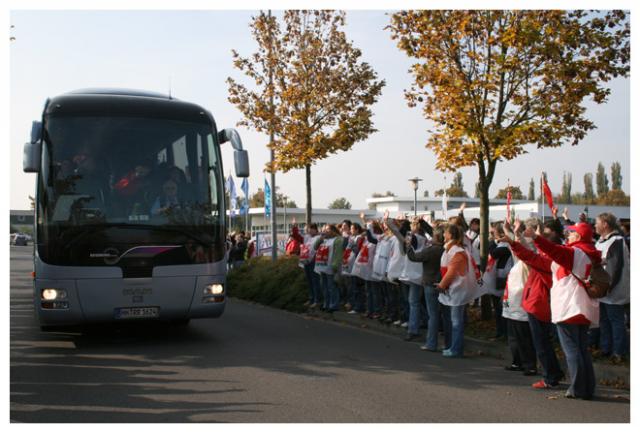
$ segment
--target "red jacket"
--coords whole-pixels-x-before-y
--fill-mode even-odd
[[[285,247],[286,255],[300,255],[300,247],[303,242],[304,244],[304,238],[299,234],[299,230],[297,226],[293,226],[291,236],[287,243]]]
[[[516,257],[529,266],[529,274],[523,291],[522,304],[523,309],[534,316],[539,320],[547,323],[551,323],[550,295],[549,291],[552,285],[551,263],[551,259],[543,253],[538,254],[528,249],[519,243],[514,241],[511,246],[512,251]]]
[[[588,255],[594,264],[601,262],[601,255],[600,251],[596,249],[594,243],[580,241],[565,245],[559,245],[555,244],[541,236],[537,236],[534,242],[537,248],[548,255],[551,259],[561,267],[560,270],[566,275],[570,274],[573,267],[575,248],[578,248]],[[579,314],[575,316],[563,321],[563,323],[572,324],[587,325],[591,323],[584,315]]]

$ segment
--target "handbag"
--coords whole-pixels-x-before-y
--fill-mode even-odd
[[[611,290],[611,281],[610,276],[601,263],[595,264],[592,263],[592,267],[587,280],[583,280],[572,272],[572,274],[579,282],[582,287],[584,287],[589,297],[593,299],[597,299],[605,297]]]

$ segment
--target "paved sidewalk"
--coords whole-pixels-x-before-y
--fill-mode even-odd
[[[395,335],[401,339],[406,335],[406,329],[393,325],[384,324],[377,320],[364,318],[359,314],[351,315],[341,311],[330,313],[322,312],[318,310],[305,313],[309,316],[325,320],[331,320],[355,327],[389,335]],[[487,356],[510,361],[511,353],[505,341],[489,341],[465,336],[465,355]],[[595,373],[600,384],[619,387],[625,389],[630,389],[630,368],[625,365],[614,365],[604,362],[595,361],[594,366]],[[416,349],[425,342],[425,331],[421,329],[421,336],[419,340],[406,343],[416,345]],[[567,369],[562,358],[563,369]],[[443,345],[441,340],[439,346]]]

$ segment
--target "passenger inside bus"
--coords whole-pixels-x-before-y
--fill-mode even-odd
[[[173,179],[169,179],[164,182],[162,189],[162,192],[156,199],[151,209],[151,213],[153,216],[162,215],[167,215],[181,206],[178,194],[178,185]]]

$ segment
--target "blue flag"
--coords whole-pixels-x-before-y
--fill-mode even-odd
[[[264,196],[265,204],[264,206],[265,210],[265,217],[270,220],[271,214],[271,189],[266,179],[265,180]]]
[[[237,195],[235,185],[233,179],[231,175],[230,174],[227,181],[227,185],[230,197],[230,216],[233,218],[237,209]]]
[[[249,207],[249,186],[247,178],[243,178],[242,185],[241,183],[241,188],[244,194],[244,200],[243,204],[241,208],[241,212],[243,215],[247,215]]]

